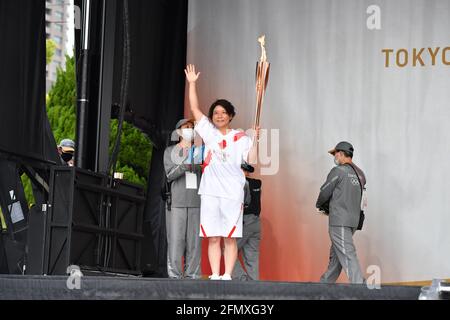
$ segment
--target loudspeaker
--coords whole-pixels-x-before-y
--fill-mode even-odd
[[[73,167],[53,167],[51,171],[49,201],[45,226],[45,239],[43,269],[43,274],[66,274],[68,265],[78,265],[83,271],[99,271],[110,273],[141,274],[140,267],[140,253],[141,249],[143,212],[145,200],[143,187],[120,180],[111,180],[108,176]]]

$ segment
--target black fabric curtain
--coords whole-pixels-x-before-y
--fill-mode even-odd
[[[3,244],[0,248],[0,272],[17,273],[23,272],[21,267],[24,262],[28,222],[28,209],[20,177],[24,167],[35,167],[37,172],[45,179],[48,165],[59,161],[56,145],[46,114],[45,101],[45,79],[46,59],[45,28],[45,0],[0,0],[0,153],[0,204],[7,226],[7,232],[2,234],[2,240]],[[43,192],[34,185],[36,199],[43,203]]]
[[[131,47],[131,63],[127,119],[148,134],[154,145],[148,182],[147,202],[145,212],[145,223],[151,227],[146,229],[146,241],[151,241],[153,249],[143,252],[142,261],[150,261],[158,276],[166,276],[166,245],[164,204],[160,194],[163,178],[163,152],[168,142],[170,133],[178,120],[183,116],[184,102],[184,71],[186,51],[187,13],[187,0],[129,0]],[[58,161],[56,145],[46,117],[45,100],[45,0],[0,0],[0,97],[0,155],[14,155],[19,162],[28,159],[42,161]],[[122,11],[119,4],[116,21],[117,25],[116,49],[114,75],[114,102],[119,102],[122,58]]]
[[[41,160],[56,160],[56,147],[49,138],[46,122],[48,122],[45,107],[45,83],[46,55],[45,32],[45,0],[0,0],[0,97],[0,152],[6,152]]]
[[[186,59],[187,25],[187,0],[129,0],[130,24],[131,64],[129,92],[126,110],[126,119],[149,135],[156,147],[164,145],[168,130],[172,131],[177,121],[183,116],[185,79],[184,71]],[[116,25],[114,80],[113,100],[117,105],[119,101],[122,59],[122,34],[123,30],[122,19],[122,9],[119,3]]]
[[[152,241],[156,257],[150,257],[150,251],[143,252],[142,260],[156,262],[158,269],[150,271],[156,271],[158,276],[166,276],[167,251],[164,202],[161,197],[161,187],[163,183],[164,172],[163,163],[163,152],[169,141],[169,137],[177,121],[183,117],[184,109],[185,76],[184,71],[186,60],[187,22],[187,0],[129,0],[130,24],[131,68],[130,73],[129,91],[125,119],[146,133],[154,144],[148,182],[146,207],[144,224],[149,224],[149,228],[144,227],[146,241]],[[113,101],[119,103],[120,86],[122,59],[122,34],[123,30],[120,3],[116,25],[117,31],[115,56]]]

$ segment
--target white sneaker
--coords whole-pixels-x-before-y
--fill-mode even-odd
[[[213,274],[209,276],[209,279],[212,280],[220,280],[223,278],[217,274]]]
[[[232,280],[231,276],[229,274],[225,274],[221,276],[221,280]]]

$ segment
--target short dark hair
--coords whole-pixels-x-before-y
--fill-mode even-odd
[[[353,157],[353,153],[349,152],[350,151],[338,150],[344,153],[343,154],[347,157],[352,158]]]
[[[235,111],[235,107],[227,100],[223,99],[218,99],[212,104],[209,110],[208,115],[209,118],[212,119],[215,107],[220,105],[221,106],[225,109],[226,112],[229,116],[234,117],[236,113]]]

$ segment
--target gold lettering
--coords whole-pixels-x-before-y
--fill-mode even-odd
[[[408,49],[404,48],[400,49],[395,49],[387,48],[381,49],[381,53],[385,55],[384,64],[385,68],[396,66],[402,68],[409,66],[413,67],[422,66],[434,66],[438,64],[446,66],[450,66],[450,45],[441,49],[441,47],[435,47],[413,48]]]
[[[424,63],[421,57],[421,55],[424,50],[424,48],[421,48],[417,54],[417,48],[414,48],[413,51],[413,66],[416,66],[416,63],[419,59],[421,67],[422,66],[424,66]]]
[[[407,65],[408,61],[408,53],[406,49],[400,49],[397,51],[396,58],[396,62],[399,67],[403,67]],[[400,62],[400,53],[404,53],[404,59],[403,63]]]
[[[447,47],[443,49],[442,54],[442,62],[446,65],[450,65],[450,60],[447,60],[446,57],[446,52],[449,51],[450,51],[450,47]]]
[[[385,65],[385,67],[389,67],[389,54],[393,52],[395,50],[391,49],[383,49],[382,52],[386,54]]]
[[[434,67],[436,60],[436,56],[440,48],[441,47],[437,47],[433,52],[431,48],[428,48],[428,50],[432,59],[432,64]]]

